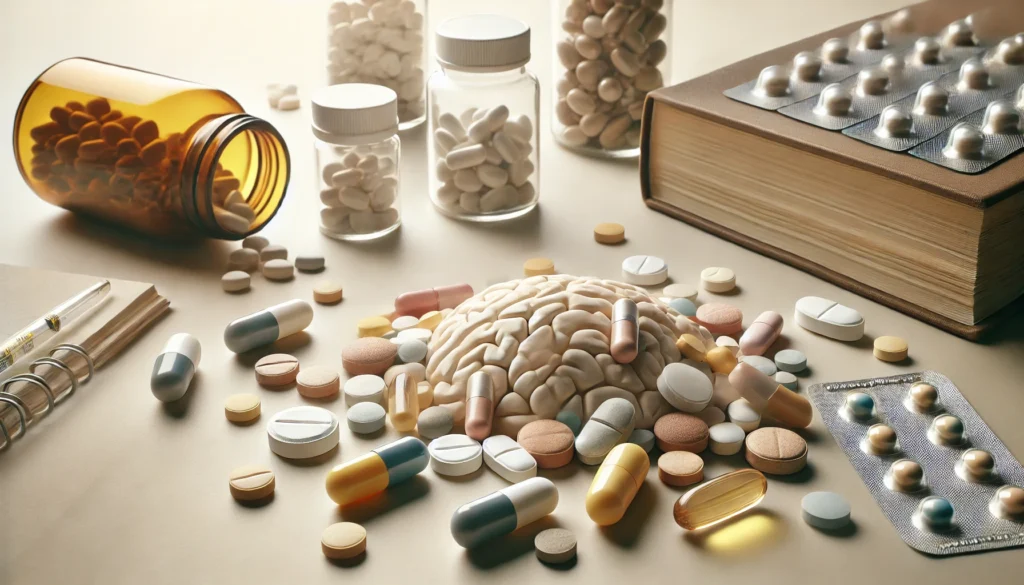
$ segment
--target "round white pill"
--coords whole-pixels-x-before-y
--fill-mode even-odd
[[[378,431],[385,426],[386,416],[386,412],[380,404],[371,402],[363,402],[354,405],[348,409],[346,416],[349,429],[356,434],[370,434]]]
[[[263,264],[262,273],[265,278],[276,281],[284,281],[293,278],[294,274],[294,267],[290,262],[284,259],[271,259]]]
[[[421,363],[426,357],[428,348],[427,344],[420,340],[415,339],[409,340],[400,340],[398,347],[397,358],[402,363]]]
[[[732,291],[736,285],[736,277],[734,271],[728,268],[720,267],[709,267],[701,271],[701,283],[703,288],[709,292],[716,293],[724,293]]]
[[[670,405],[683,412],[690,413],[700,412],[710,403],[713,392],[712,382],[704,372],[683,363],[672,363],[665,366],[657,380],[658,391]]]
[[[754,409],[746,399],[741,398],[734,401],[729,404],[727,410],[730,422],[734,423],[748,434],[759,427],[761,419],[760,413]]]
[[[778,370],[791,373],[798,373],[804,371],[807,366],[807,359],[804,353],[798,350],[792,349],[778,351],[774,357],[774,363]]]
[[[339,423],[334,414],[323,408],[311,406],[299,406],[280,411],[273,416],[266,427],[271,450],[279,456],[290,459],[303,459],[312,458],[327,453],[339,444]]]
[[[776,382],[790,390],[797,390],[799,385],[798,380],[794,374],[784,371],[778,371],[774,377]]]
[[[393,320],[391,324],[393,330],[399,332],[416,327],[419,322],[419,318],[409,315],[400,316]]]
[[[769,377],[774,376],[778,370],[778,369],[774,361],[763,356],[751,355],[742,357],[741,361],[753,367]]]
[[[428,329],[421,328],[415,327],[417,328],[406,329],[397,333],[395,339],[402,342],[410,340],[418,340],[427,343],[429,342],[433,332]]]
[[[664,288],[661,295],[671,298],[683,298],[695,303],[698,292],[696,288],[689,284],[675,283]]]
[[[801,504],[803,520],[809,525],[822,530],[836,530],[844,528],[850,523],[851,509],[847,500],[840,495],[832,492],[812,492],[803,497]]]
[[[456,477],[468,475],[474,472],[481,467],[483,461],[482,448],[481,444],[468,436],[459,434],[449,434],[433,440],[428,447],[431,468],[440,475]]]
[[[712,452],[719,455],[732,455],[738,453],[741,449],[743,445],[746,433],[739,425],[733,422],[723,422],[709,427],[709,445]]]
[[[653,449],[656,438],[652,431],[645,429],[635,429],[630,435],[626,442],[635,444],[644,449],[644,451],[649,453]]]
[[[350,407],[360,403],[367,402],[382,404],[386,390],[386,383],[380,376],[372,375],[358,375],[344,382],[343,391],[346,405]]]
[[[622,263],[623,278],[629,283],[641,286],[655,286],[665,281],[668,277],[668,267],[666,262],[659,257],[647,255],[637,255],[626,258]]]
[[[249,273],[239,270],[228,272],[222,276],[221,283],[224,291],[232,293],[245,291],[250,288],[251,279]]]

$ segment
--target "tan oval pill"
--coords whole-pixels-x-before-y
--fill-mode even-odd
[[[525,276],[550,275],[555,274],[555,266],[553,261],[547,258],[534,258],[526,261],[523,267]]]
[[[251,502],[266,499],[275,491],[275,475],[270,468],[262,465],[249,465],[237,468],[231,472],[229,480],[229,489],[232,496],[237,502]]]
[[[394,363],[397,353],[398,346],[385,339],[374,337],[366,337],[357,340],[344,347],[342,351],[342,363],[345,371],[352,375],[370,374],[381,375]]]
[[[264,387],[276,387],[288,385],[294,382],[300,369],[299,361],[293,356],[286,354],[271,354],[260,359],[255,366],[255,371],[257,382]]]
[[[301,369],[296,378],[297,386],[300,395],[309,398],[325,398],[336,395],[340,388],[340,377],[337,371],[327,367],[318,366]]]
[[[253,422],[261,416],[261,401],[259,397],[255,395],[242,393],[229,396],[225,402],[224,408],[226,417],[228,421],[239,424],[245,424]]]
[[[765,473],[776,475],[787,475],[797,473],[805,467],[807,455],[807,445],[805,440],[794,432],[787,429],[772,427],[764,427],[751,432],[745,439],[746,451],[746,460],[753,468]]]
[[[271,259],[263,264],[262,273],[265,278],[276,281],[283,281],[292,279],[294,275],[294,266],[288,260],[280,259]]]
[[[338,560],[351,559],[364,553],[366,549],[366,531],[361,525],[348,522],[334,523],[325,529],[322,534],[321,542],[323,554],[328,558]]]
[[[661,455],[658,460],[658,471],[659,479],[668,486],[682,487],[703,481],[704,460],[698,455],[687,451],[671,451]]]
[[[619,244],[625,240],[625,228],[621,224],[615,223],[601,223],[594,227],[594,239],[599,243],[610,245]]]
[[[894,336],[881,336],[875,339],[873,346],[873,354],[878,360],[889,362],[899,362],[907,358],[908,354],[908,343],[902,338]]]
[[[341,285],[331,281],[324,281],[317,284],[313,290],[313,295],[314,301],[320,304],[335,304],[341,301],[343,297],[343,289]]]

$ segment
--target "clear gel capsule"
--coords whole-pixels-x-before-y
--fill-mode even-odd
[[[558,490],[550,480],[540,477],[533,477],[473,501],[458,508],[452,516],[450,527],[453,538],[462,547],[472,549],[490,540],[510,533],[517,529],[530,524],[553,512],[558,504]]]
[[[183,397],[187,392],[201,359],[201,346],[199,341],[191,335],[186,333],[179,333],[172,336],[167,342],[161,354],[156,358],[151,377],[151,391],[158,400],[165,402],[173,402]]]
[[[848,63],[849,47],[846,41],[839,38],[833,38],[828,40],[823,44],[821,53],[824,60],[830,63]]]
[[[307,302],[295,299],[268,308],[231,322],[225,329],[224,340],[227,347],[235,353],[242,353],[274,342],[303,330],[313,321],[313,309]]]
[[[761,472],[750,469],[740,469],[715,478],[684,494],[674,505],[673,514],[676,522],[684,529],[694,530],[706,527],[728,519],[758,504],[767,492],[767,481]]]
[[[864,22],[860,29],[859,34],[858,48],[862,50],[880,50],[886,47],[886,40],[884,30],[881,23],[874,20]]]
[[[958,20],[947,26],[944,32],[943,39],[945,44],[950,47],[956,47],[975,46],[977,43],[972,25],[966,20]]]
[[[996,49],[996,58],[1003,63],[1007,65],[1019,65],[1024,64],[1024,42],[1021,42],[1014,38],[1007,38],[1000,42]]]
[[[326,489],[330,498],[341,507],[367,499],[393,486],[408,480],[415,476],[425,469],[430,461],[427,447],[416,437],[405,437],[378,448],[356,459],[336,466],[326,475]]]
[[[407,432],[415,429],[419,415],[418,380],[404,372],[397,375],[393,380],[388,392],[388,412],[393,427],[400,432]]]

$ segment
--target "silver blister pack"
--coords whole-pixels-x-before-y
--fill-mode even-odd
[[[910,150],[910,155],[959,172],[969,174],[979,173],[1024,149],[1024,128],[1021,123],[1024,113],[1024,84],[1018,92],[1009,94],[1006,98],[989,103],[985,110],[975,112],[965,117],[952,128]]]
[[[1024,469],[947,377],[932,371],[918,373],[847,382],[816,384],[809,388],[809,395],[820,416],[876,501],[906,544],[924,553],[946,556],[1024,546]],[[878,447],[888,448],[891,452],[871,452]],[[1013,506],[1014,515],[1007,515],[1007,506]]]

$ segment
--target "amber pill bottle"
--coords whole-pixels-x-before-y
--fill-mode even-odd
[[[73,58],[56,63],[40,75],[25,92],[16,113],[13,135],[15,157],[24,180],[39,197],[54,205],[159,238],[184,239],[199,237],[238,240],[261,229],[275,215],[283,200],[289,179],[290,161],[284,139],[270,123],[246,113],[232,97],[219,90],[157,74],[83,58]]]

